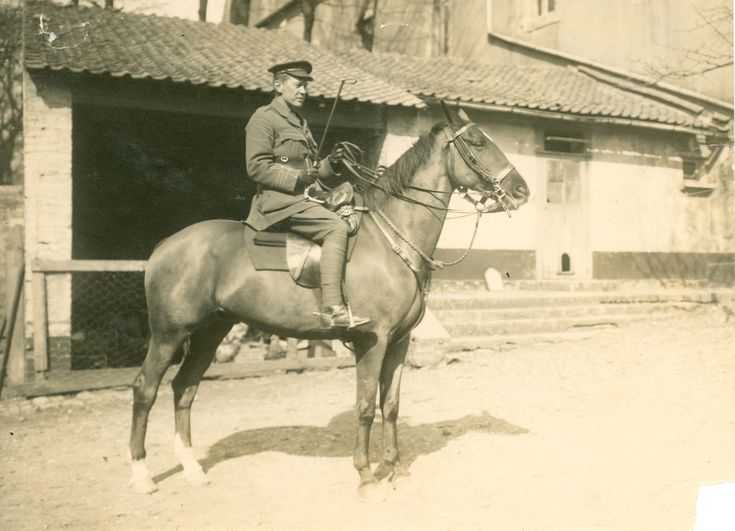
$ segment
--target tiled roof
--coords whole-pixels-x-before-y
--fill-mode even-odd
[[[315,80],[309,86],[310,96],[335,98],[340,79],[355,78],[359,83],[344,86],[341,99],[396,106],[423,107],[424,103],[417,97],[391,83],[384,77],[368,73],[349,61],[341,59],[331,52],[311,45],[284,31],[265,30],[229,24],[214,24],[161,16],[133,14],[92,7],[61,6],[47,1],[31,1],[25,8],[25,66],[29,69],[48,69],[146,79],[165,80],[217,87],[241,88],[246,90],[272,92],[271,76],[266,69],[273,64],[287,60],[306,59],[313,63]],[[39,18],[42,14],[45,33],[40,34]]]
[[[705,128],[710,125],[689,109],[662,102],[635,91],[606,83],[575,68],[549,64],[544,66],[509,64],[496,65],[462,62],[445,57],[423,58],[390,53],[370,53],[360,50],[338,52],[345,60],[359,64],[362,68],[385,78],[419,96],[487,105],[502,109],[523,109],[604,118],[612,118],[685,127]]]

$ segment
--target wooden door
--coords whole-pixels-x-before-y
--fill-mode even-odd
[[[541,220],[540,263],[542,278],[550,279],[577,278],[589,278],[589,254],[587,244],[587,227],[585,198],[586,194],[586,184],[585,177],[586,161],[572,158],[541,158],[541,173],[545,176],[545,198]]]

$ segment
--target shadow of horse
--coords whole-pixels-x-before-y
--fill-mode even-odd
[[[354,448],[354,426],[356,422],[354,409],[339,414],[332,419],[326,427],[314,426],[282,426],[244,430],[225,437],[211,446],[206,457],[200,463],[205,471],[227,460],[269,451],[281,452],[292,455],[308,457],[352,457]],[[529,432],[525,429],[484,412],[478,415],[467,415],[458,419],[414,425],[399,422],[401,462],[407,469],[418,456],[431,454],[442,449],[451,441],[471,432],[486,433],[500,435],[521,435]],[[376,418],[371,434],[370,462],[380,462],[382,444],[380,419]],[[155,476],[154,481],[159,482],[181,471],[181,465]]]

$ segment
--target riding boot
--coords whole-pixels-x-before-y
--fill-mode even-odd
[[[350,320],[350,314],[343,302],[341,287],[342,285],[344,265],[347,243],[347,226],[343,225],[337,230],[332,231],[325,239],[322,247],[321,266],[321,285],[323,309],[320,315],[325,326],[332,328],[354,327],[371,322],[369,318],[352,315]]]

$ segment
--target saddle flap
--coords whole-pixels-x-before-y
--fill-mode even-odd
[[[321,247],[318,245],[304,238],[293,233],[289,233],[286,240],[286,258],[288,269],[293,279],[297,281],[300,285],[307,287],[318,287],[320,284],[320,274],[319,267],[321,255]]]

